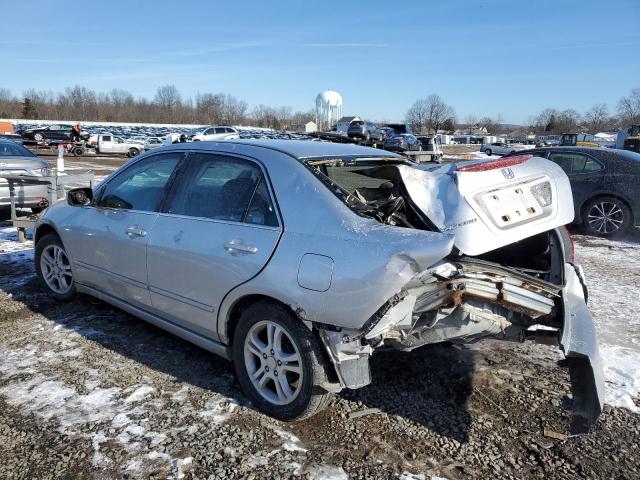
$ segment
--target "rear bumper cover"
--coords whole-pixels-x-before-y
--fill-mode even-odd
[[[564,322],[560,340],[560,345],[567,360],[571,380],[573,396],[573,417],[571,427],[571,434],[584,434],[589,432],[590,428],[602,412],[604,401],[604,382],[601,359],[598,346],[597,334],[593,319],[586,305],[585,298],[584,281],[581,271],[572,265],[567,263],[565,267],[566,285],[563,290],[564,316]]]

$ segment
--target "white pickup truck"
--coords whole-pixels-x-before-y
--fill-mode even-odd
[[[127,141],[111,134],[101,134],[97,136],[96,151],[97,153],[118,154],[125,154],[130,157],[134,157],[143,151],[143,146],[141,143],[132,141]]]

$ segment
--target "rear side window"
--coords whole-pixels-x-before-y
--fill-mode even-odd
[[[108,182],[103,191],[97,204],[97,207],[154,212],[158,210],[169,180],[179,161],[184,155],[180,152],[174,152],[169,154],[155,155],[147,158],[126,169]]]
[[[277,218],[260,168],[252,162],[238,158],[196,153],[189,157],[185,174],[173,195],[167,213],[196,217],[272,226],[278,226]]]
[[[106,142],[110,142],[112,141],[112,137],[110,136],[103,136],[102,139],[102,141]]]
[[[572,152],[553,152],[549,155],[549,159],[560,166],[567,174],[587,173],[599,171],[603,169],[602,165],[589,156],[584,154]]]

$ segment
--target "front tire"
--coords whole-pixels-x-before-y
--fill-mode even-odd
[[[586,203],[583,210],[583,221],[585,229],[588,234],[606,237],[610,237],[622,234],[629,228],[632,222],[632,215],[630,210],[619,198],[608,197],[599,197],[591,200]]]
[[[128,152],[128,155],[131,159],[132,158],[138,155],[140,152],[138,149],[134,148],[130,148]]]
[[[270,416],[286,421],[301,420],[312,416],[325,408],[331,395],[319,385],[327,382],[328,361],[324,357],[320,339],[285,307],[279,304],[270,302],[259,302],[252,305],[242,312],[233,337],[233,361],[238,380],[244,392],[253,404]]]
[[[485,152],[486,155],[491,156],[492,154],[492,150],[490,149],[486,149]]]
[[[36,142],[40,142],[43,141],[44,137],[42,133],[35,133],[33,137]]]
[[[59,237],[54,233],[49,233],[40,239],[36,245],[35,250],[35,263],[37,275],[42,285],[50,296],[59,301],[67,302],[73,299],[77,294],[70,261],[65,249]]]

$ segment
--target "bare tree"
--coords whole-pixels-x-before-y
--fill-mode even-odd
[[[633,88],[629,95],[620,99],[618,103],[618,114],[623,125],[621,126],[628,126],[632,124],[640,124],[640,88]]]
[[[595,134],[606,129],[610,126],[611,122],[609,117],[607,105],[603,103],[595,105],[583,115],[583,125],[590,132]]]
[[[420,132],[426,128],[427,130],[431,129],[435,132],[449,119],[454,119],[455,115],[453,109],[442,100],[441,97],[435,94],[432,94],[425,98],[416,100],[407,112],[405,116],[406,122],[411,124],[415,131]]]

